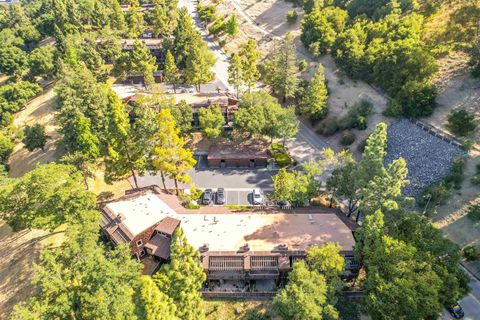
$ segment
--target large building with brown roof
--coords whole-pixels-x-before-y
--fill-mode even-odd
[[[342,253],[347,259],[347,269],[354,269],[353,254],[354,239],[351,230],[339,217],[335,209],[318,208],[318,213],[310,214],[290,214],[286,213],[266,214],[258,213],[226,214],[178,214],[168,207],[153,190],[146,189],[109,203],[103,208],[102,231],[115,243],[128,243],[132,249],[132,254],[140,259],[146,255],[154,256],[160,263],[169,260],[171,236],[177,227],[181,227],[190,244],[201,252],[201,262],[209,280],[238,280],[247,281],[257,279],[276,279],[286,276],[297,259],[304,259],[307,250],[313,246],[321,246],[328,242],[338,243],[342,249]]]

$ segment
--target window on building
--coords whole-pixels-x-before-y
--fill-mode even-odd
[[[142,240],[138,240],[136,243],[137,247],[143,246],[141,245],[143,244]]]
[[[145,256],[146,252],[145,254],[145,250],[142,249],[140,252],[140,257],[141,257]]]

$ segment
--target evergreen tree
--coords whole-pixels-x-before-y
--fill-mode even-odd
[[[172,238],[170,258],[170,263],[162,266],[159,272],[153,276],[155,282],[161,291],[172,298],[177,308],[176,315],[179,319],[188,320],[198,320],[205,319],[205,315],[202,306],[202,299],[200,290],[206,278],[201,266],[199,252],[188,243],[181,228],[177,228]]]
[[[141,283],[136,294],[135,293],[137,314],[138,318],[144,320],[173,320],[178,319],[175,317],[176,307],[171,298],[168,297],[165,293],[161,292],[152,279],[148,276],[142,276],[140,280]]]
[[[284,102],[288,98],[293,98],[297,89],[299,80],[298,69],[298,64],[296,54],[296,50],[293,38],[290,34],[287,34],[285,38],[280,45],[280,46],[273,51],[268,58],[265,67],[266,70],[265,81],[273,87],[274,91],[278,92],[283,98]]]
[[[165,83],[173,85],[174,93],[176,93],[176,86],[179,82],[180,78],[179,72],[177,66],[176,66],[174,58],[169,49],[166,54],[164,67],[163,74],[165,82]]]
[[[177,2],[179,1],[165,0],[155,0],[154,2],[155,6],[152,13],[152,22],[154,29],[154,33],[159,37],[167,37],[171,35],[177,24],[178,15]]]
[[[173,54],[177,63],[177,67],[183,70],[186,66],[187,55],[188,55],[192,48],[201,42],[201,36],[195,28],[192,20],[186,8],[180,8],[179,13],[178,22],[173,34],[175,40],[173,44]]]
[[[228,80],[229,84],[233,86],[235,88],[237,99],[239,96],[239,88],[243,83],[242,79],[243,75],[242,64],[241,57],[236,53],[232,55],[229,67],[228,68]]]
[[[325,117],[328,111],[327,104],[328,96],[328,92],[327,87],[325,82],[324,69],[320,63],[317,69],[309,84],[307,89],[300,104],[299,109],[301,113],[309,117],[310,119],[315,120],[321,119]]]
[[[159,111],[158,120],[158,130],[156,142],[157,143],[153,151],[153,165],[155,169],[161,172],[164,188],[166,189],[164,178],[164,174],[173,179],[175,183],[175,187],[178,195],[178,181],[184,183],[188,182],[190,178],[187,174],[187,171],[192,169],[196,162],[191,151],[184,148],[184,143],[183,139],[179,137],[177,129],[172,115],[169,109],[163,109]]]
[[[235,14],[234,14],[230,16],[230,17],[226,22],[225,27],[226,33],[233,37],[238,33],[238,24],[237,19]]]
[[[189,84],[195,85],[197,92],[201,92],[201,84],[211,81],[215,74],[211,70],[212,66],[216,63],[216,59],[213,54],[209,49],[204,42],[199,42],[198,46],[194,45],[190,50],[188,54],[186,62],[185,75],[186,82]]]
[[[110,27],[115,30],[117,30],[121,32],[126,28],[125,22],[125,18],[118,0],[109,0],[109,5],[111,9],[110,18]]]
[[[253,87],[255,89],[256,84],[260,77],[260,73],[257,68],[257,63],[260,58],[261,54],[257,49],[257,44],[254,39],[250,39],[245,43],[240,46],[240,50],[239,54],[242,59],[242,64],[241,77],[243,84],[247,86],[249,93]]]
[[[146,87],[148,87],[154,83],[154,79],[153,74],[158,68],[155,57],[151,55],[149,50],[147,46],[143,42],[136,40],[134,44],[134,47],[130,57],[130,69],[131,73],[138,75],[142,75],[145,83]]]
[[[129,18],[128,19],[129,30],[128,34],[130,38],[138,38],[144,32],[145,28],[144,16],[142,12],[141,13],[141,8],[138,0],[130,0]]]
[[[146,166],[144,154],[141,152],[136,152],[132,149],[138,147],[135,141],[131,139],[130,124],[125,106],[115,92],[108,88],[104,89],[108,91],[108,96],[109,102],[107,106],[107,126],[105,132],[105,139],[106,143],[105,150],[105,181],[109,183],[113,181],[125,179],[128,175],[132,175],[136,188],[139,187],[136,175],[135,170],[145,171]]]

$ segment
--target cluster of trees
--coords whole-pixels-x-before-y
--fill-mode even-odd
[[[228,69],[228,82],[235,88],[237,97],[238,98],[240,89],[245,86],[250,93],[252,88],[255,88],[257,82],[260,77],[260,73],[257,68],[257,63],[260,57],[260,53],[257,49],[257,44],[255,40],[249,39],[247,42],[242,44],[238,53],[234,53],[231,57],[230,65]]]
[[[285,168],[280,169],[279,173],[273,177],[273,189],[272,198],[278,201],[287,201],[294,206],[304,206],[310,203],[310,201],[321,193],[321,181],[317,178],[324,172],[326,167],[340,167],[353,161],[353,156],[347,149],[340,152],[336,153],[331,149],[325,149],[323,152],[324,159],[320,161],[311,161],[303,164],[300,169],[287,171]]]
[[[199,291],[206,277],[199,263],[198,253],[186,240],[180,228],[173,235],[171,250],[171,262],[162,266],[154,279],[141,275],[142,264],[132,259],[130,247],[122,244],[111,250],[99,238],[99,227],[100,214],[96,207],[96,196],[84,188],[82,174],[69,164],[51,164],[39,166],[19,179],[0,178],[0,218],[4,220],[16,231],[31,228],[38,228],[52,231],[62,225],[66,225],[65,239],[60,246],[46,249],[42,252],[40,261],[35,270],[34,282],[38,288],[33,297],[16,305],[9,319],[64,319],[68,318],[97,319],[142,319],[146,320],[163,319],[203,319],[202,300]]]
[[[338,300],[336,295],[342,284],[340,277],[344,269],[345,263],[343,256],[340,253],[341,248],[338,244],[328,243],[321,247],[314,246],[308,250],[306,260],[301,260],[296,262],[293,267],[293,271],[289,275],[289,281],[285,288],[281,289],[274,298],[273,305],[276,312],[284,319],[300,320],[305,319],[339,319],[339,313],[335,306]]]
[[[351,158],[335,169],[327,182],[327,188],[339,197],[347,199],[350,213],[357,212],[357,217],[362,213],[366,216],[363,226],[358,232],[356,249],[357,257],[364,267],[368,277],[363,285],[367,293],[366,298],[368,309],[374,319],[392,318],[405,319],[417,318],[421,319],[437,317],[444,305],[452,304],[466,292],[468,280],[459,267],[460,253],[459,247],[443,237],[441,231],[434,227],[427,218],[414,211],[409,211],[413,204],[413,200],[402,196],[402,190],[406,185],[407,168],[404,160],[400,158],[385,166],[383,160],[385,155],[387,134],[385,124],[380,123],[368,139],[362,159],[356,164]]]
[[[237,19],[235,14],[228,16],[219,17],[216,13],[216,6],[214,5],[203,6],[198,3],[197,8],[200,19],[206,24],[213,23],[208,29],[209,33],[215,36],[219,36],[220,34],[225,33],[233,38],[238,32],[238,24]]]
[[[176,181],[188,182],[186,173],[195,163],[192,152],[184,147],[184,142],[170,110],[175,109],[172,100],[165,98],[159,89],[155,89],[152,97],[146,97],[140,101],[132,108],[124,104],[108,85],[97,82],[92,73],[87,69],[82,62],[76,66],[67,68],[57,87],[57,92],[60,103],[58,121],[60,125],[61,141],[67,153],[72,154],[81,154],[87,162],[102,160],[105,166],[105,180],[109,182],[120,180],[132,176],[137,187],[136,173],[143,173],[148,170],[158,170]],[[176,111],[179,118],[184,117],[180,108]]]
[[[276,44],[275,48],[266,58],[264,62],[261,66],[264,81],[272,87],[273,92],[283,97],[283,102],[293,98],[296,104],[296,109],[298,113],[306,116],[313,121],[317,121],[325,118],[328,112],[327,104],[328,96],[328,89],[325,81],[324,68],[320,63],[314,75],[310,81],[300,81],[300,71],[305,71],[305,61],[298,61],[293,37],[288,33],[283,40]],[[236,61],[232,58],[232,69]]]
[[[330,50],[339,66],[353,78],[366,80],[378,86],[384,90],[393,98],[389,110],[390,114],[412,117],[429,116],[432,112],[436,94],[436,88],[430,84],[430,79],[437,69],[432,51],[422,39],[423,15],[413,10],[415,6],[413,1],[379,1],[378,6],[362,0],[345,2],[341,1],[335,5],[333,1],[309,1],[304,4],[306,15],[302,23],[302,34],[301,39],[305,46],[316,55],[322,54]]]
[[[294,108],[290,107],[282,107],[277,100],[264,90],[245,94],[239,104],[239,108],[235,115],[234,122],[235,128],[241,132],[248,133],[250,136],[255,135],[263,135],[268,137],[282,139],[283,141],[296,135],[298,131],[299,122],[296,117]]]

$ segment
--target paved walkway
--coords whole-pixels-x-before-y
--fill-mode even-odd
[[[209,36],[204,28],[202,23],[197,12],[197,5],[198,1],[194,0],[179,0],[178,7],[186,7],[192,18],[197,29],[201,34],[203,39],[207,44],[209,48],[213,53],[217,59],[216,65],[211,69],[215,74],[217,79],[230,91],[233,92],[235,89],[228,84],[228,75],[229,59],[226,54],[222,51],[221,47],[215,42],[212,36]]]

